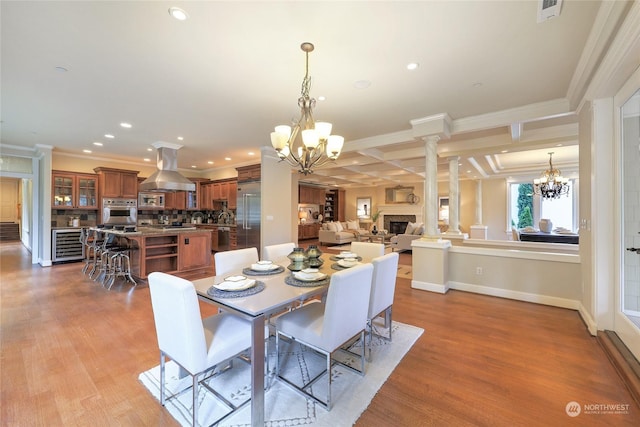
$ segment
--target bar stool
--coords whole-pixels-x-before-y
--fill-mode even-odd
[[[89,240],[90,230],[81,227],[80,232],[79,242],[83,245],[84,251],[84,265],[81,271],[86,275],[89,268],[92,263],[92,256],[91,249],[92,247]]]
[[[138,284],[131,275],[130,248],[126,246],[118,246],[110,249],[108,252],[108,258],[105,278],[103,281],[103,286],[108,284],[107,289],[111,289],[113,285],[118,277],[123,277],[126,282],[132,282],[134,287]]]
[[[105,237],[101,241],[101,245],[98,245],[96,249],[96,263],[91,273],[95,272],[95,277],[92,275],[89,276],[95,281],[100,281],[103,285],[107,276],[109,265],[109,258],[112,254],[109,251],[115,250],[118,246],[115,242],[115,234],[107,233]]]
[[[92,265],[91,269],[88,274],[89,278],[93,279],[95,281],[94,275],[99,273],[99,268],[101,261],[101,253],[104,242],[104,233],[97,230],[92,230],[92,238],[90,237],[88,241],[89,245],[92,255],[90,264]]]

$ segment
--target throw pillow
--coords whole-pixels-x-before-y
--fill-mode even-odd
[[[342,232],[344,229],[343,224],[340,222],[335,222],[336,226],[336,231],[338,232]]]
[[[416,235],[420,235],[424,234],[424,226],[425,225],[421,224],[414,229],[412,234]]]
[[[404,234],[413,234],[414,229],[419,225],[416,223],[408,222],[407,226],[405,230]]]
[[[329,222],[328,225],[328,230],[330,231],[337,232],[336,222]]]
[[[358,230],[358,224],[356,220],[350,220],[346,222],[347,230]]]
[[[322,223],[321,226],[322,230],[326,230],[324,231],[328,230],[328,223]]]

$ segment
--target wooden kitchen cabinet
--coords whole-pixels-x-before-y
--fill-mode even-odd
[[[196,187],[195,191],[186,191],[186,210],[196,210],[205,209],[202,207],[201,198],[202,188],[205,183],[209,182],[209,179],[193,178],[189,179],[195,183]]]
[[[211,248],[211,232],[206,230],[191,232],[157,233],[127,236],[131,247],[131,270],[134,277],[145,280],[150,272],[157,271],[179,275],[200,270],[206,270],[212,265]]]
[[[178,250],[179,266],[180,271],[186,271],[207,268],[211,263],[211,232],[204,232],[202,233],[192,233],[179,235],[179,246]]]
[[[177,210],[186,210],[186,202],[187,192],[183,191],[177,191],[175,192],[169,192],[165,193],[165,204],[164,209],[166,210],[170,209]]]
[[[90,174],[82,174],[70,172],[58,171],[52,171],[52,207],[57,208],[89,209],[98,210],[98,176]]]
[[[231,209],[236,209],[237,207],[237,191],[238,185],[236,180],[232,181],[230,181],[228,187],[228,208]]]
[[[99,175],[100,191],[101,197],[112,198],[122,198],[137,199],[138,195],[138,171],[133,171],[109,168],[99,167],[93,170]]]
[[[236,168],[238,175],[238,182],[261,180],[261,165],[257,164],[258,165],[254,165]]]

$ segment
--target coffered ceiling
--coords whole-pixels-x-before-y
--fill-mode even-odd
[[[54,152],[145,165],[156,161],[149,144],[160,140],[183,145],[177,157],[180,169],[205,176],[217,168],[257,163],[274,125],[285,124],[299,115],[297,101],[304,72],[304,55],[298,46],[306,40],[316,45],[310,56],[311,96],[326,98],[316,105],[315,118],[334,123],[333,133],[345,136],[345,149],[338,160],[305,177],[305,181],[339,186],[392,185],[420,181],[425,173],[424,142],[414,136],[412,121],[445,113],[451,119],[451,132],[438,143],[439,177],[446,179],[450,157],[459,157],[459,170],[464,179],[536,175],[548,165],[548,152],[554,152],[554,165],[570,173],[577,169],[577,119],[575,113],[594,61],[606,46],[589,38],[602,2],[563,0],[560,17],[537,23],[538,0],[506,1],[324,2],[261,1],[125,2],[0,2],[1,36],[1,142],[3,146],[32,148],[39,144],[53,146]],[[178,22],[167,13],[171,5],[183,8],[190,18]],[[419,63],[417,70],[406,69],[409,62]],[[122,121],[133,125],[128,130],[119,126]]]

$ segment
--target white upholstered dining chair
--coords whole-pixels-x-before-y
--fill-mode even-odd
[[[165,406],[165,361],[166,355],[177,364],[192,377],[192,390],[193,394],[192,421],[194,426],[198,425],[198,401],[199,385],[201,384],[219,398],[217,394],[206,383],[207,375],[200,379],[201,375],[212,372],[217,366],[222,365],[247,349],[251,347],[251,322],[229,313],[219,314],[202,319],[195,289],[193,283],[184,279],[161,272],[153,272],[148,277],[153,312],[160,355],[160,405]],[[220,400],[230,411],[218,421],[230,415],[249,401],[250,399],[237,406],[225,400]]]
[[[218,276],[226,274],[233,271],[241,270],[245,267],[249,267],[250,265],[259,261],[258,252],[255,247],[226,251],[214,253],[215,272]]]
[[[367,322],[367,328],[369,333],[368,350],[368,360],[371,360],[371,354],[373,335],[373,320],[384,312],[384,325],[388,330],[388,336],[385,338],[391,341],[392,337],[392,308],[394,297],[398,265],[399,257],[398,253],[392,252],[372,260],[373,268],[372,288],[369,303]]]
[[[331,379],[332,354],[337,351],[341,351],[341,346],[359,334],[362,344],[361,365],[359,370],[348,365],[344,366],[364,376],[365,358],[365,333],[373,269],[372,264],[364,264],[334,273],[331,277],[326,302],[314,301],[295,310],[276,317],[276,373],[278,378],[297,391],[317,402],[328,410],[332,408],[331,389]],[[326,356],[326,369],[301,386],[295,384],[280,374],[281,336],[287,337]],[[325,401],[312,394],[312,390],[307,390],[323,376],[328,378],[327,397]]]
[[[277,244],[273,245],[265,246],[263,250],[263,259],[271,261],[275,263],[282,262],[287,262],[289,261],[287,257],[293,250],[297,246],[292,241],[287,243]]]
[[[362,258],[362,262],[369,263],[374,258],[384,255],[385,248],[383,244],[379,243],[365,242],[352,242],[351,245],[350,251],[356,254]]]

